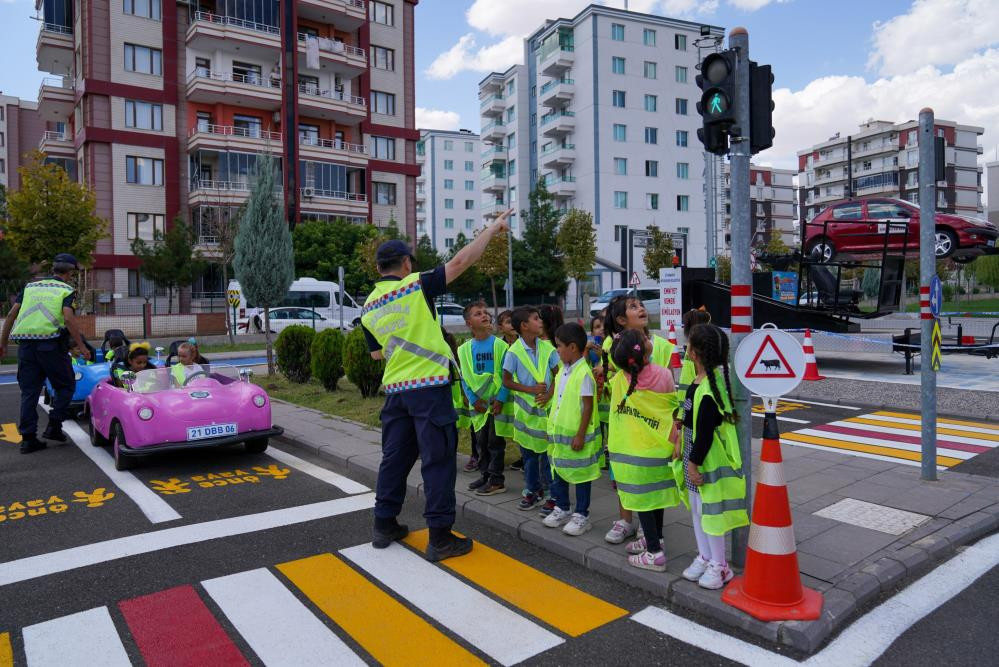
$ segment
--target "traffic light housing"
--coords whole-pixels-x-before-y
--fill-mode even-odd
[[[772,116],[774,108],[772,97],[772,86],[774,79],[770,65],[761,66],[754,62],[750,61],[750,135],[751,153],[756,154],[771,147],[775,133]]]
[[[698,137],[707,151],[719,155],[725,155],[729,148],[729,130],[737,123],[736,108],[736,53],[733,48],[708,55],[701,64],[700,74],[696,76],[696,83],[702,91],[701,99],[695,107],[702,118],[702,129],[698,130]]]

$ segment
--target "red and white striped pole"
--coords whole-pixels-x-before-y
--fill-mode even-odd
[[[933,316],[930,304],[930,287],[925,285],[920,287],[920,320],[932,320]]]
[[[731,287],[731,332],[734,334],[743,334],[752,332],[752,285],[733,285]]]

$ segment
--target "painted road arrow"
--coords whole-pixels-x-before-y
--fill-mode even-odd
[[[0,439],[12,443],[17,444],[21,442],[22,438],[19,432],[18,432],[16,424],[12,423],[5,423],[0,426]]]

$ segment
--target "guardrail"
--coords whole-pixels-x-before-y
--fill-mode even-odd
[[[320,50],[335,53],[344,53],[348,55],[365,58],[366,54],[365,50],[348,44],[340,40],[318,37],[312,37],[318,40]],[[298,42],[306,42],[311,37],[307,33],[297,32]]]
[[[44,31],[67,35],[73,35],[74,31],[72,27],[51,23],[42,23],[42,30]]]
[[[341,200],[366,203],[368,200],[366,194],[352,193],[343,191],[318,189],[313,187],[305,187],[301,188],[301,195],[304,197],[312,197]]]
[[[300,144],[305,145],[317,146],[327,148],[361,154],[367,154],[368,150],[367,146],[360,144],[355,144],[333,139],[327,139],[308,137],[299,137]]]
[[[218,181],[219,180],[199,180],[192,182],[192,191],[209,190],[226,190],[240,192],[247,192],[251,189],[249,182]]]
[[[223,136],[234,136],[243,138],[258,139],[263,139],[271,141],[281,141],[283,133],[242,127],[210,124],[201,124],[190,129],[189,136],[199,133],[209,134]]]
[[[571,111],[563,111],[555,113],[548,114],[542,117],[541,121],[541,125],[547,124],[553,121],[557,118],[568,117],[574,117],[575,113]]]
[[[299,92],[303,94],[327,98],[336,101],[341,101],[350,104],[362,107],[366,107],[366,101],[363,97],[348,95],[339,91],[323,90],[310,84],[299,84]]]
[[[558,79],[550,81],[542,86],[541,91],[540,91],[542,95],[555,86],[564,84],[567,85],[574,85],[574,79]]]
[[[199,11],[194,13],[194,20],[208,22],[219,25],[225,25],[238,27],[262,33],[278,35],[280,31],[279,27],[269,25],[225,15],[220,15],[209,12]]]
[[[43,134],[43,140],[48,141],[69,141],[69,139],[65,132],[55,131],[44,131]]]
[[[71,90],[75,89],[75,82],[71,79],[67,77],[62,77],[48,76],[42,78],[41,85],[43,87],[53,87]]]
[[[207,79],[215,81],[228,82],[250,85],[269,89],[276,88],[280,88],[280,77],[274,78],[266,78],[261,75],[256,75],[252,74],[248,75],[226,72],[210,71],[202,69],[195,69],[188,78],[188,82],[198,79]]]

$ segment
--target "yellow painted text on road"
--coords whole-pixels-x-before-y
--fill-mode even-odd
[[[23,440],[17,429],[16,424],[12,423],[5,423],[0,426],[0,439],[15,444],[19,443]]]
[[[115,493],[106,491],[103,487],[89,492],[83,491],[73,492],[72,496],[67,496],[68,502],[58,495],[52,495],[48,499],[40,498],[22,501],[15,501],[8,504],[0,504],[0,523],[19,520],[46,515],[61,514],[70,509],[72,502],[88,508],[96,508],[101,507],[115,497]]]
[[[776,413],[779,414],[807,408],[807,406],[803,404],[786,401],[778,401],[778,404],[776,408]],[[754,405],[752,409],[754,413],[764,413],[765,409],[763,405]]]
[[[153,490],[163,495],[175,495],[188,493],[197,488],[216,488],[232,486],[243,484],[257,484],[263,479],[282,480],[287,478],[291,473],[290,468],[283,468],[273,464],[267,467],[261,466],[254,466],[250,472],[239,469],[199,475],[193,475],[183,478],[174,477],[163,480],[150,480],[149,484]]]

